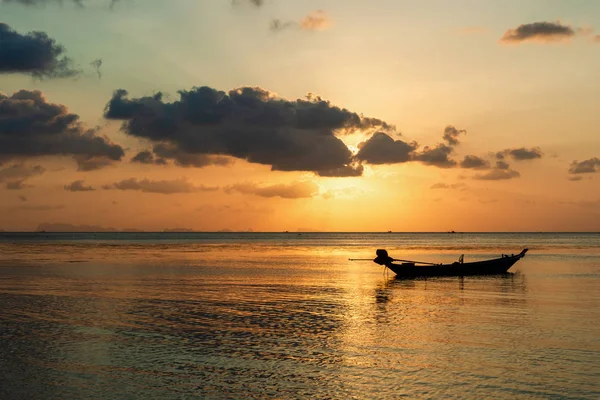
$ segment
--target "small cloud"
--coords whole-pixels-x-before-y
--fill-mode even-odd
[[[245,3],[248,4],[258,7],[260,7],[264,5],[264,0],[232,0],[232,5],[235,6],[240,5]]]
[[[514,29],[510,29],[506,31],[500,40],[501,43],[513,44],[517,44],[528,41],[547,43],[565,41],[575,37],[578,32],[578,29],[561,23],[560,21],[552,22],[541,21],[543,22],[538,22],[523,24]]]
[[[23,202],[26,202],[28,200],[27,197],[21,195],[17,197]]]
[[[266,198],[277,197],[288,199],[310,198],[316,196],[319,191],[319,186],[310,181],[305,181],[301,182],[296,182],[289,184],[279,184],[267,186],[261,186],[251,183],[234,184],[225,188],[225,192],[229,194],[236,192],[244,194],[250,194]]]
[[[145,164],[146,164],[166,165],[166,161],[163,157],[155,158],[153,153],[149,151],[141,151],[131,159],[131,162]]]
[[[434,147],[425,146],[422,151],[416,153],[413,157],[414,160],[420,161],[424,164],[441,168],[451,168],[456,166],[457,162],[451,159],[450,158],[453,148],[444,144],[439,144]]]
[[[504,160],[505,156],[509,156],[517,161],[529,160],[538,159],[542,158],[544,154],[539,147],[533,147],[529,149],[523,148],[506,149],[496,153],[496,158],[499,160]]]
[[[464,157],[463,161],[460,162],[460,166],[461,168],[470,169],[487,169],[491,168],[489,162],[477,156],[472,155],[468,155]]]
[[[186,179],[153,181],[146,179],[138,180],[135,178],[131,178],[107,185],[103,185],[102,188],[106,190],[116,189],[117,190],[126,190],[139,191],[147,193],[172,194],[181,193],[191,193],[205,191],[214,191],[218,190],[218,187],[207,187],[203,185],[199,186],[194,185]]]
[[[571,174],[578,174],[593,173],[600,172],[600,158],[594,157],[580,162],[575,160],[571,164],[568,172]]]
[[[103,62],[102,59],[96,59],[90,63],[90,66],[92,66],[96,72],[98,79],[100,79],[102,78],[101,67]]]
[[[478,202],[482,204],[489,204],[498,202],[498,200],[496,199],[479,199]]]
[[[480,180],[506,180],[520,177],[520,173],[513,170],[508,170],[494,169],[482,174],[478,174],[473,177],[473,179]]]
[[[39,165],[28,167],[23,164],[15,164],[11,166],[0,170],[0,183],[6,183],[6,188],[12,190],[18,190],[31,186],[24,183],[29,178],[41,175],[47,170]]]
[[[496,160],[496,169],[503,170],[508,170],[510,167],[510,165],[506,162],[502,160],[498,160],[497,162]]]
[[[77,180],[65,186],[64,185],[64,189],[68,191],[75,192],[96,191],[93,187],[89,186],[85,186],[83,180]]]
[[[464,133],[465,134],[466,134],[466,130],[460,130],[450,125],[445,128],[443,136],[443,140],[447,141],[449,146],[455,146],[459,144],[460,143],[458,139],[459,135]]]
[[[571,176],[567,178],[569,181],[581,181],[583,178],[580,176]]]

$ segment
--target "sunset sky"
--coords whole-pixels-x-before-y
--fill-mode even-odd
[[[76,230],[82,227],[151,230],[173,229],[255,231],[598,231],[600,227],[600,1],[590,0],[372,0],[79,0],[28,0],[0,0],[0,230]]]

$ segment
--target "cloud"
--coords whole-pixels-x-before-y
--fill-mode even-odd
[[[417,143],[407,143],[401,140],[395,140],[383,132],[378,132],[366,141],[359,144],[359,150],[355,157],[357,160],[371,164],[385,164],[402,163],[410,161],[413,153],[417,147]]]
[[[96,191],[93,187],[89,186],[85,186],[83,180],[77,180],[65,186],[64,185],[64,189],[68,191],[75,192]]]
[[[518,161],[528,160],[539,159],[543,157],[543,153],[539,147],[533,147],[529,149],[524,148],[506,149],[496,153],[496,158],[499,160],[504,160],[505,156],[509,156]]]
[[[439,144],[434,147],[425,146],[421,152],[419,152],[414,155],[414,160],[420,161],[426,165],[435,166],[441,168],[451,168],[456,166],[457,162],[451,159],[450,158],[453,148],[444,144]]]
[[[75,69],[71,59],[65,56],[65,50],[44,32],[32,32],[25,34],[21,34],[17,32],[4,23],[0,23],[0,74],[5,73],[22,73],[29,74],[36,78],[59,78],[74,77],[81,72]]]
[[[564,25],[559,21],[551,22],[541,21],[543,22],[538,22],[523,24],[514,29],[510,29],[506,31],[500,40],[501,43],[516,44],[527,41],[532,41],[548,43],[562,41],[571,39],[576,35],[578,30],[568,25]]]
[[[2,3],[13,3],[22,5],[27,6],[39,6],[54,3],[62,4],[63,0],[2,0]],[[86,0],[70,0],[73,4],[81,8],[84,8]],[[113,9],[114,5],[120,0],[110,0],[106,2],[109,3],[109,8]],[[262,1],[260,0],[254,0],[257,1]]]
[[[96,59],[90,63],[90,66],[92,66],[96,72],[98,79],[100,79],[102,78],[101,67],[103,63],[102,59]]]
[[[354,161],[352,153],[337,135],[383,130],[393,131],[394,127],[376,118],[368,118],[346,109],[335,106],[317,96],[309,95],[307,99],[285,100],[263,89],[247,87],[232,90],[226,93],[207,87],[201,87],[179,92],[180,99],[171,103],[164,102],[162,94],[129,100],[126,90],[117,90],[107,105],[105,111],[105,118],[124,121],[122,130],[130,135],[150,140],[155,145],[154,152],[164,158],[183,163],[182,154],[188,157],[196,156],[203,160],[205,156],[228,156],[270,166],[272,170],[287,171],[309,171],[326,174],[330,171],[339,171],[345,174]],[[209,158],[210,163],[214,163],[215,158]],[[207,165],[204,160],[199,166]]]
[[[466,130],[461,130],[457,129],[453,126],[450,125],[445,128],[443,136],[443,140],[447,141],[449,146],[454,146],[459,144],[460,143],[458,139],[459,135],[463,133],[466,134]]]
[[[571,176],[567,178],[569,181],[581,181],[583,178],[580,176]]]
[[[232,5],[234,6],[239,5],[243,3],[247,3],[253,5],[257,7],[260,7],[264,5],[264,0],[232,0]]]
[[[508,170],[510,167],[510,165],[506,162],[502,160],[498,160],[497,162],[496,160],[496,169],[503,170]]]
[[[28,201],[27,197],[21,195],[19,196],[18,196],[21,201],[24,202]]]
[[[0,183],[6,183],[6,188],[10,190],[19,190],[29,186],[25,184],[26,180],[32,177],[41,175],[47,170],[39,165],[28,167],[23,164],[15,164],[0,170]]]
[[[290,28],[295,28],[308,31],[320,31],[328,29],[332,26],[332,21],[323,10],[318,10],[312,12],[299,21],[283,21],[280,19],[273,19],[270,24],[270,31],[277,33]]]
[[[131,162],[144,164],[148,164],[165,165],[167,161],[163,158],[156,158],[152,152],[145,150],[147,151],[142,151],[136,154],[131,160]]]
[[[158,156],[157,163],[166,163],[165,159],[173,159],[176,165],[183,167],[194,167],[199,168],[212,165],[221,166],[229,166],[233,164],[233,160],[229,157],[200,154],[189,153],[178,147],[177,146],[162,143],[154,145],[153,149],[154,153]]]
[[[520,173],[513,170],[493,169],[488,172],[482,174],[478,174],[473,177],[473,179],[480,180],[506,180],[520,177]]]
[[[277,197],[288,199],[310,198],[315,196],[319,191],[319,186],[312,182],[308,181],[304,181],[302,182],[296,182],[289,184],[279,184],[267,186],[261,186],[251,183],[234,184],[225,188],[225,192],[229,194],[236,192],[244,194],[250,194],[266,198]]]
[[[42,156],[72,156],[77,163],[80,170],[91,170],[103,167],[121,159],[125,152],[122,147],[112,143],[107,138],[96,135],[96,131],[85,127],[79,120],[79,116],[69,112],[66,106],[58,104],[49,103],[40,91],[21,90],[10,96],[0,93],[0,160],[18,159]]]
[[[593,173],[600,172],[600,158],[594,157],[580,162],[575,160],[571,164],[568,172],[571,174],[578,174]]]
[[[108,190],[112,189],[123,190],[128,190],[139,191],[149,193],[169,194],[184,193],[193,193],[203,191],[214,191],[218,190],[218,187],[195,186],[192,183],[185,179],[153,181],[146,179],[138,180],[135,178],[130,178],[111,184],[102,186],[103,189]]]
[[[477,156],[471,155],[466,155],[463,160],[459,163],[461,168],[472,169],[486,169],[490,168],[490,163],[487,161]]]

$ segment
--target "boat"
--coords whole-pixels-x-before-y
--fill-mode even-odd
[[[416,278],[420,277],[455,276],[459,277],[464,276],[493,275],[506,274],[511,267],[525,255],[529,249],[525,248],[518,254],[507,255],[502,254],[500,258],[471,262],[464,262],[464,255],[460,256],[458,261],[450,264],[439,264],[406,260],[401,260],[390,257],[385,249],[378,249],[376,252],[377,257],[373,260],[377,264],[386,266],[400,278]]]

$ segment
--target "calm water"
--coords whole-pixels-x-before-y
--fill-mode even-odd
[[[393,398],[600,399],[600,234],[114,234],[0,234],[0,399],[135,399],[248,398]],[[525,246],[531,251],[511,269],[512,276],[478,278],[449,278],[403,281],[384,275],[381,267],[371,262],[350,262],[349,257],[373,257],[376,248],[387,248],[392,257],[452,262],[463,252],[467,261],[518,252]]]

